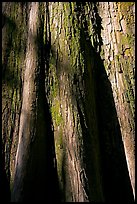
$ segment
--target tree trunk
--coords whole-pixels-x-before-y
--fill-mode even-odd
[[[101,2],[97,3],[57,2],[42,3],[34,2],[28,3],[2,3],[3,21],[2,63],[3,67],[2,103],[3,143],[5,158],[5,167],[8,179],[11,183],[12,201],[43,201],[82,202],[126,201],[132,201],[135,188],[135,166],[134,161],[135,151],[134,102],[134,65],[134,15],[134,3]],[[128,10],[131,19],[126,16]]]
[[[99,3],[99,7],[100,15],[102,18],[102,25],[104,29],[101,34],[103,46],[102,47],[102,57],[104,60],[105,67],[107,75],[111,84],[116,109],[120,127],[121,131],[121,134],[125,152],[129,173],[130,178],[133,191],[135,198],[135,122],[134,124],[135,116],[135,6],[134,2],[126,2],[128,3],[120,2],[118,3],[116,2],[108,3]]]
[[[51,105],[51,110],[54,126],[55,144],[57,159],[58,174],[62,193],[62,201],[67,201],[71,202],[80,201],[104,201],[103,194],[101,173],[100,164],[100,157],[96,113],[96,109],[94,87],[94,79],[93,72],[94,62],[93,57],[89,58],[94,54],[92,48],[87,46],[85,30],[86,33],[86,28],[82,28],[84,22],[82,9],[79,11],[81,16],[77,16],[74,12],[74,7],[76,3],[57,3],[49,3],[49,21],[51,37],[51,56],[49,61],[50,67],[49,87],[51,91],[50,92],[49,101]]]

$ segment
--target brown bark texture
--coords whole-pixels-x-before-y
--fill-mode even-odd
[[[135,197],[135,85],[135,2],[129,2],[16,2],[2,2],[2,9],[2,123],[2,144],[3,170],[7,187],[11,192],[11,201],[45,201],[80,202],[133,201]]]

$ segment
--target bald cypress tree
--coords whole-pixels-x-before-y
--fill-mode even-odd
[[[134,3],[106,2],[87,3],[69,2],[47,2],[43,3],[35,2],[7,2],[2,2],[2,13],[3,24],[2,33],[2,127],[3,165],[6,177],[8,181],[7,188],[11,190],[11,201],[45,201],[80,202],[126,201],[133,201],[134,187],[134,145],[134,84],[134,36],[135,17],[134,8]],[[126,14],[128,10],[130,18]]]

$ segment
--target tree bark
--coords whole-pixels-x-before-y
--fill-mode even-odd
[[[122,139],[124,147],[129,173],[130,178],[133,191],[135,198],[135,122],[134,124],[135,118],[135,6],[134,2],[129,2],[125,3],[121,2],[118,3],[116,2],[108,3],[99,3],[99,7],[100,15],[102,18],[102,25],[104,29],[101,33],[103,46],[102,47],[102,57],[104,60],[105,67],[109,80],[111,83],[112,90],[120,126]]]
[[[2,49],[3,53],[2,60],[3,65],[2,108],[3,135],[2,139],[5,150],[5,168],[7,172],[8,179],[11,183],[12,201],[44,201],[81,202],[128,201],[132,201],[135,187],[134,181],[135,177],[134,150],[135,150],[134,104],[134,36],[134,3],[106,2],[87,3],[69,2],[49,2],[43,3],[33,2],[29,3],[3,2],[2,6],[3,18],[3,40]],[[126,17],[127,10],[131,18]]]
[[[50,94],[49,98],[51,102],[51,111],[53,119],[57,160],[58,174],[63,196],[62,197],[62,201],[76,202],[81,201],[85,202],[92,201],[103,201],[103,194],[101,172],[99,159],[100,157],[97,125],[96,120],[96,110],[94,92],[94,76],[92,75],[93,59],[88,57],[94,52],[89,48],[85,48],[83,44],[86,43],[86,37],[83,33],[82,22],[83,15],[81,12],[81,16],[76,16],[74,12],[74,4],[77,7],[76,3],[50,3],[49,5],[51,42],[51,57],[49,62],[50,66],[50,75],[49,80]],[[86,81],[83,79],[85,74],[87,77]],[[93,161],[94,165],[90,165]],[[88,56],[86,58],[86,51]],[[91,108],[90,112],[87,111]],[[90,176],[94,174],[94,177]]]
[[[14,201],[22,201],[23,181],[25,176],[27,161],[28,159],[30,142],[34,140],[35,136],[35,130],[36,108],[36,82],[37,64],[36,64],[38,60],[37,57],[37,47],[35,43],[35,39],[37,36],[37,29],[38,3],[34,3],[30,4],[30,12],[28,18],[28,31],[27,46],[25,64],[24,78],[23,85],[23,98],[21,111],[19,129],[19,138],[17,151],[16,156],[15,170],[16,168],[15,177],[15,184],[13,188],[13,195],[16,196],[13,200]]]

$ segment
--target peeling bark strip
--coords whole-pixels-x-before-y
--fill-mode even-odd
[[[34,131],[35,127],[35,123],[34,123],[36,116],[36,81],[35,83],[37,68],[37,48],[35,42],[35,41],[37,34],[37,29],[38,23],[37,25],[38,11],[38,3],[32,2],[29,6],[30,11],[28,19],[28,34],[27,49],[26,58],[25,62],[26,62],[24,77],[23,92],[23,99],[21,112],[20,119],[19,140],[18,145],[16,156],[16,160],[15,169],[16,170],[15,174],[13,192],[12,199],[14,202],[18,201],[22,201],[23,183],[23,181],[26,174],[26,167],[27,161],[29,157],[29,147],[31,140],[33,130]]]

